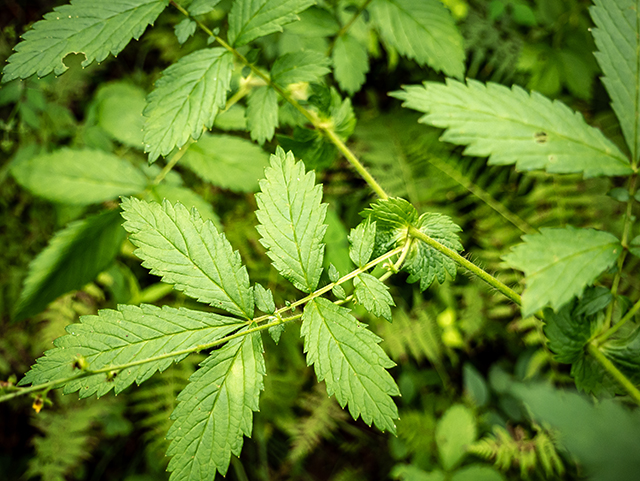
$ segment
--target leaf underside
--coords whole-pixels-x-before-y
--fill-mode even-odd
[[[471,156],[489,156],[489,165],[514,165],[521,171],[544,169],[550,173],[570,173],[583,172],[585,177],[627,175],[631,173],[629,162],[622,152],[597,129],[586,124],[582,116],[558,101],[552,101],[535,92],[529,93],[517,86],[510,88],[493,83],[483,84],[474,80],[468,80],[466,84],[448,78],[445,84],[427,82],[422,86],[408,86],[402,91],[391,94],[405,101],[403,106],[426,113],[419,122],[446,129],[440,140],[467,146],[464,153]]]
[[[233,251],[224,234],[218,232],[214,225],[209,221],[204,222],[195,209],[191,213],[181,204],[171,205],[167,200],[161,205],[154,202],[150,203],[127,197],[122,204],[125,229],[130,233],[130,240],[138,248],[134,253],[144,261],[143,266],[151,269],[151,273],[162,277],[163,282],[173,284],[175,288],[200,301],[248,319],[252,319],[254,308],[253,291],[250,287],[248,275],[237,251]]]
[[[357,302],[361,304],[370,312],[374,315],[384,318],[389,321],[392,319],[390,306],[395,306],[393,299],[386,285],[374,276],[366,273],[360,273],[354,280],[354,294]]]

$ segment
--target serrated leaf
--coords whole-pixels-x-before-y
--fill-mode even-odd
[[[161,155],[167,155],[176,147],[181,148],[191,136],[195,141],[200,138],[205,128],[211,128],[219,109],[225,107],[233,65],[233,55],[222,48],[209,48],[196,51],[182,58],[164,71],[163,75],[156,83],[156,88],[148,97],[148,103],[143,114],[147,117],[144,128],[145,151],[149,152],[149,159],[152,163]]]
[[[439,251],[418,240],[414,240],[413,244],[402,268],[411,274],[406,282],[413,282],[420,281],[420,290],[426,290],[437,277],[438,283],[444,283],[447,274],[454,279],[457,271],[455,262]],[[457,234],[461,229],[458,225],[451,221],[450,217],[440,214],[426,213],[421,215],[416,224],[416,228],[438,242],[455,251],[462,251],[463,247]]]
[[[195,208],[201,216],[204,221],[210,220],[218,230],[222,230],[219,217],[214,211],[210,203],[208,202],[195,192],[187,187],[166,183],[153,186],[148,192],[151,194],[145,200],[154,200],[160,203],[165,199],[172,204],[179,203],[183,205],[189,210]]]
[[[261,192],[256,194],[257,210],[256,215],[260,223],[256,228],[262,237],[261,244],[268,250],[267,255],[272,259],[274,267],[300,290],[310,293],[316,289],[321,274],[324,251],[323,237],[327,227],[323,222],[326,215],[326,204],[321,204],[322,186],[315,184],[315,175],[313,171],[306,173],[303,162],[296,162],[291,152],[286,154],[279,147],[271,158],[271,165],[266,170],[266,179],[260,181]]]
[[[272,326],[268,330],[268,332],[270,336],[276,345],[278,344],[282,334],[284,332],[285,328],[285,324],[280,324]]]
[[[554,359],[561,363],[572,364],[585,355],[585,346],[589,341],[592,334],[592,329],[596,326],[591,324],[594,318],[576,312],[581,304],[574,301],[564,306],[555,313],[550,309],[546,309],[544,316],[545,322],[544,333],[548,340],[548,347],[554,354]]]
[[[336,267],[332,264],[330,264],[327,271],[328,276],[331,282],[335,283],[336,282],[341,278],[340,274]]]
[[[235,0],[228,17],[229,24],[228,41],[231,46],[238,47],[244,45],[260,37],[277,32],[281,32],[283,26],[300,19],[297,14],[315,4],[315,0]]]
[[[638,101],[640,94],[640,3],[636,0],[594,0],[595,5],[589,9],[596,27],[592,31],[598,51],[594,54],[604,74],[601,79],[612,101],[612,107],[618,118],[626,142],[631,152],[632,159],[637,162],[640,156],[640,105]]]
[[[54,202],[77,205],[87,205],[111,200],[119,196],[139,193],[147,187],[147,180],[143,173],[128,162],[114,155],[99,150],[87,149],[78,150],[63,148],[52,153],[44,154],[22,160],[12,165],[11,172],[17,182],[34,194]]]
[[[20,382],[20,385],[31,384],[35,385],[72,376],[78,372],[73,366],[76,359],[82,355],[90,370],[98,370],[149,359],[176,351],[188,349],[217,340],[245,325],[241,320],[205,312],[148,305],[137,306],[120,305],[117,311],[108,309],[100,310],[97,315],[82,316],[79,323],[69,325],[66,329],[69,334],[55,340],[55,348],[46,352]],[[106,373],[96,374],[66,382],[62,391],[66,394],[78,391],[81,399],[95,394],[101,396],[113,389],[119,393],[134,382],[139,384],[151,377],[157,371],[163,371],[173,363],[185,358],[188,354],[182,354],[131,366],[119,371],[113,380],[107,380]]]
[[[467,407],[458,404],[450,407],[439,421],[436,428],[436,441],[441,462],[444,469],[449,471],[458,465],[467,453],[467,446],[471,445],[477,438],[477,428],[475,418],[473,414]]]
[[[399,395],[399,389],[387,370],[395,365],[384,352],[378,344],[381,340],[353,317],[348,309],[338,306],[323,298],[315,298],[304,307],[301,333],[304,338],[304,349],[307,354],[307,363],[314,366],[318,381],[325,380],[329,396],[334,394],[342,408],[348,405],[350,413],[355,420],[362,416],[363,421],[369,425],[373,422],[382,431],[388,430],[395,434],[394,420],[398,418],[397,408],[391,397]]]
[[[262,340],[259,333],[253,333],[230,341],[223,347],[213,352],[190,378],[189,383],[177,398],[179,403],[170,417],[175,420],[167,435],[172,441],[167,453],[172,458],[167,469],[171,474],[170,481],[183,480],[213,480],[217,472],[225,476],[232,454],[239,457],[243,443],[243,436],[251,436],[254,411],[258,411],[260,391],[264,388],[263,378],[266,373],[264,364]]]
[[[380,31],[383,41],[393,47],[402,55],[415,60],[421,65],[428,65],[432,68],[453,77],[462,78],[464,74],[464,51],[463,40],[450,13],[439,0],[374,0],[369,7],[373,21]]]
[[[178,41],[181,45],[185,43],[195,32],[197,23],[189,18],[185,18],[179,23],[175,27],[174,31]]]
[[[382,317],[391,322],[392,319],[390,306],[396,306],[388,290],[387,286],[375,277],[367,273],[360,273],[354,280],[354,294],[357,302],[361,304],[371,313],[376,316]]]
[[[270,86],[262,86],[253,89],[249,95],[246,113],[247,119],[247,123],[252,139],[260,144],[272,139],[278,124],[278,115],[277,94]]]
[[[202,15],[210,12],[219,4],[221,0],[195,0],[189,5],[188,10],[191,15]]]
[[[268,164],[269,156],[265,151],[248,140],[224,134],[214,135],[205,133],[199,141],[191,145],[181,160],[182,163],[203,179],[218,187],[238,192],[255,192],[258,188],[258,180],[263,177],[265,168]]]
[[[511,252],[502,258],[511,267],[525,272],[525,288],[522,298],[522,311],[524,318],[549,305],[556,311],[575,296],[580,296],[586,286],[593,283],[598,276],[612,265],[623,251],[618,239],[610,233],[591,229],[579,229],[569,226],[565,228],[544,228],[537,234],[523,236],[524,243],[513,247]]]
[[[130,233],[130,240],[137,248],[135,254],[143,260],[143,266],[151,269],[151,273],[162,277],[163,282],[173,284],[175,288],[198,300],[251,320],[254,310],[253,291],[250,287],[248,275],[237,251],[233,251],[224,234],[220,233],[210,221],[204,222],[196,211],[189,212],[182,204],[171,205],[167,200],[160,204],[141,201],[133,198],[126,198],[122,204],[125,229]]]
[[[144,124],[143,111],[146,103],[144,90],[126,82],[115,82],[106,85],[99,90],[96,96],[97,106],[97,117],[98,125],[108,133],[111,137],[125,145],[139,149],[143,149],[143,135],[142,131]]]
[[[261,284],[257,283],[254,286],[254,291],[255,303],[259,310],[268,314],[273,314],[275,311],[275,305],[273,295],[271,289],[265,289]]]
[[[356,228],[352,229],[348,237],[350,243],[349,256],[357,267],[362,267],[368,263],[371,258],[375,245],[376,231],[376,223],[368,218],[359,224]]]
[[[52,72],[59,76],[69,68],[62,61],[69,53],[81,53],[86,56],[81,66],[86,67],[94,61],[101,62],[110,54],[117,55],[133,38],[138,39],[149,24],[153,23],[169,2],[168,0],[114,0],[107,2],[97,2],[93,0],[72,0],[70,4],[57,7],[23,35],[23,41],[18,44],[3,71],[3,82],[18,78],[26,78],[34,74],[42,77]]]
[[[422,86],[408,86],[402,91],[391,94],[405,101],[404,106],[426,113],[419,122],[447,129],[440,139],[459,145],[467,145],[464,154],[472,156],[489,156],[489,165],[515,165],[517,169],[524,171],[543,169],[550,173],[570,173],[583,172],[585,177],[627,175],[631,173],[629,162],[623,153],[597,129],[586,124],[582,116],[559,101],[552,101],[535,92],[529,94],[520,87],[514,85],[512,89],[493,83],[483,84],[474,80],[468,80],[466,84],[447,78],[446,84],[427,82]]]
[[[20,320],[38,314],[51,302],[66,292],[81,288],[109,266],[119,251],[126,234],[121,226],[122,220],[119,210],[112,210],[78,221],[72,222],[64,229],[56,233],[47,246],[32,262],[19,299],[14,311],[14,320]]]
[[[369,70],[369,61],[366,47],[352,36],[346,33],[337,38],[332,53],[332,60],[334,68],[334,76],[341,89],[351,95],[360,90],[366,79],[366,75]]]
[[[361,215],[366,217],[371,221],[376,221],[376,231],[375,244],[373,254],[375,256],[381,255],[395,247],[406,241],[409,227],[418,221],[418,214],[414,206],[402,198],[390,198],[388,199],[380,199],[362,212]]]
[[[273,82],[283,87],[287,87],[290,84],[300,82],[316,82],[330,71],[328,67],[329,63],[328,58],[318,52],[311,50],[304,50],[292,53],[288,53],[279,57],[274,63],[271,70],[271,78]]]
[[[640,329],[637,328],[628,335],[617,339],[611,339],[604,343],[601,348],[604,355],[610,359],[625,374],[637,385],[640,380]]]

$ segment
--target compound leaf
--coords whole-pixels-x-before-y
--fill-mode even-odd
[[[237,47],[244,45],[260,37],[273,33],[282,31],[283,26],[300,19],[296,15],[317,2],[314,0],[235,0],[228,17],[229,23],[228,41],[230,45]]]
[[[34,194],[54,202],[77,205],[87,205],[114,199],[119,196],[138,193],[144,190],[147,184],[147,179],[141,171],[126,161],[114,155],[99,150],[87,149],[78,150],[63,148],[52,153],[39,155],[19,161],[12,166],[11,171],[17,182]]]
[[[268,251],[267,255],[272,259],[274,267],[298,289],[309,293],[316,289],[322,270],[324,251],[323,237],[327,227],[323,222],[326,215],[326,204],[321,204],[322,185],[315,185],[315,175],[313,171],[306,173],[303,162],[296,162],[291,152],[286,153],[279,147],[271,158],[271,165],[266,170],[266,179],[260,181],[261,192],[256,195],[257,208],[256,215],[260,223],[257,228],[262,237],[260,241]]]
[[[556,311],[576,295],[580,296],[586,286],[593,283],[597,277],[614,263],[623,250],[618,239],[610,233],[591,229],[579,229],[569,226],[565,228],[544,228],[537,234],[523,236],[524,243],[513,247],[511,252],[503,258],[509,266],[525,272],[525,288],[522,298],[522,312],[525,317],[534,314],[537,310],[549,305]]]
[[[113,389],[119,393],[134,382],[139,384],[151,377],[156,371],[163,371],[173,363],[185,358],[188,354],[151,359],[212,342],[229,334],[246,324],[236,319],[184,308],[178,309],[143,304],[139,307],[121,304],[117,310],[105,309],[99,311],[97,315],[82,316],[79,323],[69,325],[66,329],[69,334],[54,340],[55,348],[45,352],[19,384],[41,384],[49,381],[71,377],[79,372],[73,365],[86,365],[91,371],[114,368],[115,373],[110,376],[103,372],[72,380],[64,384],[64,394],[78,391],[81,399],[93,395],[101,396]],[[139,361],[140,364],[119,370],[118,366]]]
[[[175,420],[167,435],[172,441],[167,454],[172,457],[167,470],[172,472],[170,480],[213,480],[217,471],[224,476],[229,466],[231,454],[238,456],[241,450],[244,436],[251,436],[253,412],[259,410],[259,396],[264,387],[263,379],[265,372],[262,341],[259,333],[253,333],[230,341],[223,347],[213,352],[190,378],[189,383],[177,398],[179,403],[170,417]]]
[[[388,430],[395,434],[395,419],[399,418],[397,408],[391,397],[400,394],[397,385],[387,370],[395,365],[378,344],[381,340],[353,317],[347,309],[336,305],[324,298],[315,298],[304,307],[301,333],[304,337],[304,349],[307,354],[307,365],[313,364],[318,380],[325,380],[328,395],[335,394],[339,403],[343,408],[348,405],[350,413],[355,420],[361,415],[364,422],[370,426],[372,422],[383,431]]]
[[[233,251],[224,234],[218,232],[214,225],[209,221],[204,222],[196,210],[190,212],[181,204],[172,205],[166,200],[161,205],[154,202],[149,203],[132,198],[122,200],[123,216],[126,220],[124,227],[130,234],[130,240],[138,248],[134,253],[143,260],[143,266],[151,269],[151,273],[162,277],[163,282],[171,284],[189,296],[218,308],[249,319],[253,317],[254,305],[253,291],[250,287],[248,275],[237,251]]]
[[[544,168],[548,173],[570,173],[583,172],[585,177],[627,175],[631,173],[628,160],[620,150],[597,129],[586,124],[582,116],[558,101],[552,101],[535,92],[528,93],[520,87],[514,85],[511,90],[504,86],[493,83],[484,84],[470,79],[466,84],[448,78],[446,84],[425,82],[424,86],[408,86],[402,91],[391,94],[405,101],[404,106],[426,113],[419,122],[447,129],[440,139],[459,145],[467,145],[464,154],[474,156],[490,156],[489,165],[515,165],[517,169],[525,171]]]
[[[618,0],[612,1],[594,0],[595,5],[589,9],[596,27],[592,31],[598,51],[595,56],[604,74],[602,80],[612,101],[612,107],[618,118],[625,139],[633,158],[636,162],[640,155],[640,105],[638,101],[640,94],[640,5],[637,0]]]
[[[82,53],[86,56],[81,66],[86,67],[94,61],[101,62],[110,54],[117,55],[133,38],[138,39],[149,24],[153,23],[169,2],[168,0],[114,0],[107,2],[97,2],[93,0],[72,0],[70,4],[57,7],[23,35],[23,41],[18,44],[3,71],[3,83],[18,78],[26,78],[34,74],[42,77],[52,72],[58,76],[69,68],[62,61],[70,53]]]
[[[457,29],[450,13],[439,0],[374,0],[369,7],[374,22],[380,31],[383,41],[393,47],[402,55],[415,60],[421,65],[427,65],[450,76],[462,78],[464,73],[464,55],[463,38]]]
[[[357,302],[363,305],[368,311],[377,316],[382,317],[391,322],[392,319],[390,306],[395,306],[393,299],[388,290],[387,286],[377,278],[367,273],[360,273],[354,280],[354,294]]]
[[[285,87],[292,83],[303,82],[316,82],[330,71],[328,67],[329,62],[328,58],[318,52],[311,50],[303,50],[298,52],[288,53],[281,56],[275,61],[271,70],[271,80],[280,86]]]
[[[247,120],[247,124],[251,135],[251,139],[261,144],[268,140],[272,139],[278,124],[278,113],[277,94],[270,86],[262,86],[252,90],[248,99],[248,104],[246,112]]]
[[[56,233],[47,246],[32,262],[22,291],[14,312],[14,320],[20,320],[39,313],[51,302],[61,295],[69,291],[81,288],[109,266],[117,254],[125,237],[125,231],[121,228],[122,220],[119,210],[111,210],[88,218],[70,223],[67,227]]]
[[[233,65],[233,55],[222,48],[210,48],[196,51],[182,58],[165,70],[162,77],[157,81],[155,90],[149,94],[144,114],[147,118],[144,127],[145,152],[149,152],[149,161],[154,162],[159,156],[168,154],[176,147],[181,148],[191,136],[195,141],[200,138],[205,128],[211,128],[219,109],[225,107]]]
[[[342,90],[350,94],[357,92],[364,83],[366,79],[366,75],[369,70],[369,62],[366,47],[360,43],[357,39],[347,33],[337,38],[332,53],[332,57],[335,78]]]

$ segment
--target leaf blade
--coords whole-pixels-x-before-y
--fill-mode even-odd
[[[332,59],[334,70],[334,75],[341,89],[347,93],[352,94],[360,90],[366,79],[366,75],[369,70],[369,60],[366,48],[351,35],[344,34],[336,40],[332,54]]]
[[[387,286],[378,279],[370,274],[366,273],[360,273],[354,280],[354,294],[357,302],[361,304],[372,314],[384,318],[390,322],[392,319],[390,306],[396,306],[388,290]]]
[[[316,82],[329,72],[328,66],[329,62],[328,58],[318,52],[311,50],[303,50],[298,52],[288,53],[277,58],[272,67],[271,72],[272,81],[285,88],[290,84],[300,82]]]
[[[248,104],[246,112],[247,118],[247,124],[250,131],[251,139],[261,144],[272,139],[278,124],[278,111],[277,94],[270,86],[262,86],[252,90],[248,99]]]

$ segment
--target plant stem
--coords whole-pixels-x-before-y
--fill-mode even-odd
[[[604,367],[606,371],[624,387],[636,403],[640,405],[640,391],[600,350],[594,343],[590,343],[587,348],[589,353]]]
[[[346,24],[341,27],[332,41],[326,55],[330,57],[335,46],[336,40],[346,33],[351,27],[362,13],[368,6],[372,0],[366,0],[358,9]]]
[[[623,318],[610,328],[605,331],[597,337],[596,336],[595,343],[597,346],[601,345],[605,342],[623,326],[627,322],[632,319],[640,309],[640,299],[632,307]]]
[[[173,168],[186,152],[192,143],[194,142],[192,138],[189,138],[185,145],[177,151],[175,151],[167,163],[162,170],[156,177],[153,181],[151,185],[159,185],[166,176]]]

